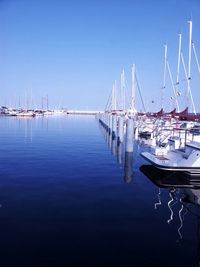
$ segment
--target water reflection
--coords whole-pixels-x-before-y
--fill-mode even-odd
[[[185,211],[183,215],[182,214],[183,209],[184,211],[184,206],[182,203],[180,210],[179,209],[179,214],[180,226],[178,228],[179,239],[176,241],[179,241],[183,238],[181,232],[181,228],[182,230],[184,218],[187,213],[187,208]]]
[[[133,167],[132,169],[133,161],[133,153],[131,152],[125,152],[125,157],[124,172],[124,180],[126,183],[130,183],[132,181],[133,175]]]
[[[118,164],[122,166],[123,166],[124,171],[124,175],[123,179],[126,184],[131,183],[132,180],[134,175],[133,168],[133,152],[128,152],[126,151],[126,147],[123,142],[119,142],[117,137],[112,135],[101,123],[99,125],[100,129],[109,148],[113,156],[116,157],[117,161]]]
[[[174,189],[169,190],[169,193],[170,199],[167,204],[170,211],[170,217],[167,221],[168,224],[170,224],[170,223],[173,219],[173,217],[174,213],[172,208],[177,202],[177,198],[175,192],[177,191],[173,188]]]
[[[118,164],[122,165],[123,163],[123,143],[118,143],[117,148],[117,160]]]
[[[157,201],[154,205],[154,209],[157,209],[159,205],[160,206],[162,204],[161,199],[161,190],[162,189],[158,188],[158,195],[157,193],[158,203]]]
[[[13,128],[13,125],[15,126],[15,128],[13,130],[15,131],[15,135],[17,135],[18,134],[17,128],[21,129],[23,138],[24,138],[24,143],[32,143],[33,139],[33,124],[35,120],[35,118],[31,117],[10,117],[9,120],[10,126]],[[18,122],[16,124],[13,124],[13,123],[13,119],[14,120]]]
[[[111,151],[113,156],[116,156],[117,144],[117,139],[112,137],[111,146]]]
[[[139,168],[158,188],[158,202],[154,203],[154,208],[157,209],[157,206],[162,204],[167,206],[169,210],[170,214],[167,220],[168,225],[173,221],[176,226],[178,237],[177,241],[179,242],[183,239],[184,231],[184,221],[187,214],[189,213],[197,219],[197,226],[198,238],[199,236],[200,208],[200,177],[189,177],[183,173],[175,172],[171,172],[161,171],[150,165],[144,165]],[[164,204],[164,199],[161,203],[161,188],[165,188],[166,192],[168,192],[169,199]],[[176,215],[178,219],[178,223],[174,218]],[[197,243],[200,245],[200,238]],[[198,249],[200,250],[200,246]]]

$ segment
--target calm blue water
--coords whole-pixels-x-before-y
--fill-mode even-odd
[[[139,169],[141,165],[146,163],[138,154],[145,148],[135,143],[133,155],[125,155],[108,137],[105,131],[93,116],[59,116],[29,119],[6,117],[0,117],[0,266],[50,266],[85,265],[134,266],[198,266],[199,256],[199,231],[198,206],[190,203],[182,205],[179,199],[192,191],[188,189],[171,190],[157,187]]]

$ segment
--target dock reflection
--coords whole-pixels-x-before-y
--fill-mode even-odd
[[[117,136],[113,136],[107,129],[100,124],[99,126],[101,131],[108,146],[113,156],[116,157],[117,163],[123,167],[124,173],[123,179],[125,183],[129,184],[130,183],[133,181],[134,172],[133,171],[133,152],[128,152],[126,151],[126,147],[124,142],[119,142]]]
[[[124,181],[127,183],[131,183],[131,182],[133,178],[133,167],[132,169],[133,161],[133,152],[125,152],[125,156],[124,171]]]

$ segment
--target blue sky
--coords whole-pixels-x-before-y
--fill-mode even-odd
[[[131,66],[135,62],[141,90],[147,110],[156,110],[160,108],[160,94],[163,81],[163,60],[164,51],[163,44],[167,42],[169,52],[168,56],[174,79],[176,75],[177,54],[178,46],[178,34],[181,30],[183,37],[183,52],[187,64],[188,50],[188,20],[192,15],[193,23],[193,37],[200,60],[200,4],[198,0],[123,0],[106,0],[75,0],[71,1],[57,0],[0,0],[0,104],[19,105],[26,106],[27,98],[36,107],[41,107],[41,98],[48,94],[50,108],[65,107],[71,109],[82,109],[99,110],[104,109],[114,80],[119,81],[121,70],[125,69],[127,83],[130,84]],[[193,59],[192,64],[192,89],[197,110],[200,111],[199,91],[200,77]],[[165,97],[165,109],[168,110],[173,107],[173,103],[170,99],[172,92],[168,76]],[[183,109],[186,105],[184,96],[186,88],[183,72],[181,69],[181,91],[180,104]],[[141,106],[139,100],[137,100],[138,110]]]

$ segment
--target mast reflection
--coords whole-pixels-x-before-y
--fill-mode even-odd
[[[158,195],[157,193],[158,200],[159,201],[154,204],[154,209],[157,209],[159,205],[160,206],[162,204],[161,199],[161,190],[162,189],[158,188]]]
[[[153,166],[149,165],[144,165],[140,167],[141,172],[145,174],[151,181],[153,183],[159,188],[158,199],[159,201],[154,204],[154,208],[157,208],[157,205],[161,205],[161,188],[165,188],[169,194],[169,200],[166,204],[170,211],[170,216],[166,223],[170,224],[173,220],[176,211],[177,213],[177,217],[179,221],[177,226],[178,242],[183,239],[184,225],[184,220],[187,213],[194,215],[197,220],[198,229],[197,230],[199,239],[198,240],[198,249],[200,253],[200,237],[199,233],[200,213],[200,177],[192,177],[180,172],[170,172],[162,171],[157,169]],[[179,210],[173,209],[176,204]]]
[[[176,190],[175,189],[171,189],[169,192],[170,199],[167,204],[170,211],[170,217],[167,221],[168,224],[170,224],[170,223],[173,219],[174,213],[172,209],[172,208],[177,202],[176,193],[175,195]]]

